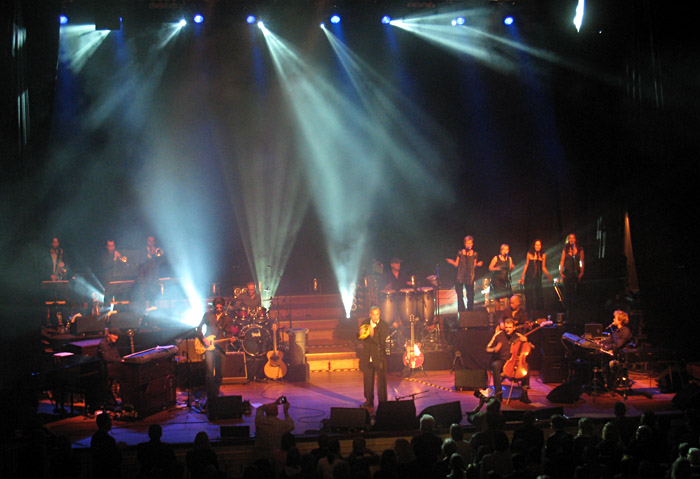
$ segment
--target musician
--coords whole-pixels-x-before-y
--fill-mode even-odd
[[[159,291],[159,285],[157,281],[160,276],[160,267],[162,256],[162,249],[156,246],[156,240],[154,235],[148,235],[146,241],[146,248],[139,251],[137,260],[138,264],[135,280],[132,288],[131,297],[132,302],[137,303],[145,303],[154,301],[158,297]],[[146,309],[148,305],[144,304],[142,309]]]
[[[59,281],[65,279],[66,273],[67,273],[64,252],[60,245],[60,241],[56,236],[52,240],[51,246],[49,250],[49,255],[46,262],[47,266],[47,272],[46,279],[50,279],[52,281]]]
[[[517,341],[527,341],[526,336],[515,331],[515,325],[513,319],[509,318],[504,321],[503,331],[497,330],[489,342],[485,351],[492,354],[492,370],[494,391],[497,398],[501,401],[502,397],[501,375],[505,364],[511,356],[511,346]],[[524,403],[530,403],[527,391],[529,388],[529,372],[526,376],[520,379],[522,390],[520,401]]]
[[[384,281],[383,279],[384,286],[383,290],[387,291],[392,290],[397,292],[408,285],[410,282],[408,277],[401,269],[402,259],[395,257],[390,260],[390,269],[384,273]]]
[[[529,314],[522,307],[522,303],[520,298],[518,295],[514,295],[509,298],[509,305],[502,313],[499,327],[503,329],[505,319],[512,319],[516,328],[525,328],[529,326]]]
[[[217,344],[215,341],[227,338],[233,338],[231,328],[233,323],[230,317],[224,312],[225,300],[221,297],[216,297],[213,302],[214,311],[205,313],[197,329],[197,335],[201,342],[208,349],[205,353],[205,361],[206,365],[205,378],[207,394],[207,402],[213,398],[218,397],[220,386],[222,379],[222,366],[226,348],[227,342]]]
[[[246,309],[247,310],[254,310],[261,307],[261,297],[256,291],[256,287],[255,282],[249,281],[246,285],[246,291],[241,292],[235,299],[233,305],[234,310]]]
[[[514,268],[514,264],[512,259],[509,255],[509,244],[502,244],[498,255],[494,256],[490,262],[489,269],[492,273],[491,286],[491,290],[497,300],[498,299],[509,297],[512,295],[511,280],[511,273]]]
[[[621,310],[616,310],[613,314],[613,322],[605,329],[610,329],[610,335],[602,340],[601,344],[605,350],[612,351],[614,355],[612,360],[607,363],[605,369],[605,374],[608,386],[611,390],[615,388],[618,374],[623,366],[622,362],[623,357],[618,353],[631,343],[632,339],[632,333],[628,326],[629,320],[629,315],[625,312]]]
[[[542,284],[542,277],[543,273],[547,277],[549,281],[552,281],[552,276],[548,271],[546,267],[546,254],[543,249],[541,240],[536,239],[526,256],[526,264],[524,268],[520,279],[517,283],[525,285],[526,306],[528,314],[532,314],[536,311],[544,311],[544,300]]]
[[[116,398],[119,387],[119,382],[122,378],[123,374],[123,364],[122,357],[117,344],[119,340],[120,330],[117,328],[110,328],[105,336],[98,345],[98,357],[104,361],[107,371],[107,376],[113,397]]]
[[[457,300],[458,312],[468,311],[472,311],[474,306],[474,290],[475,268],[483,266],[483,261],[478,261],[478,253],[473,250],[474,240],[472,236],[469,235],[464,237],[464,248],[458,251],[456,259],[446,258],[446,261],[457,268],[457,274],[455,282],[455,290],[457,294]],[[466,288],[467,305],[465,309],[463,298],[463,292]]]
[[[384,321],[380,321],[380,308],[372,305],[369,312],[370,318],[363,321],[360,327],[358,354],[360,362],[359,366],[363,373],[365,402],[360,406],[370,408],[374,407],[374,385],[376,376],[377,396],[379,401],[387,401],[386,366],[386,341],[389,331],[389,325]]]
[[[578,285],[581,280],[584,273],[584,249],[578,245],[575,234],[569,234],[562,251],[559,269],[564,287],[563,294],[563,301],[565,309],[568,315],[575,305],[577,293]]]

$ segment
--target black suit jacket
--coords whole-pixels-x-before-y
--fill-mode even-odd
[[[384,368],[386,361],[386,341],[389,334],[389,325],[384,321],[380,319],[379,323],[375,328],[374,336],[369,336],[365,339],[359,341],[358,354],[360,361],[360,367],[364,369],[370,362],[374,363],[376,367]],[[367,319],[362,322],[362,325],[368,325],[371,319]]]

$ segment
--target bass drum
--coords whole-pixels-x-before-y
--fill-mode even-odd
[[[427,326],[428,325],[432,324],[434,319],[435,305],[435,290],[431,287],[423,287],[418,290],[420,297],[420,301],[418,301],[418,314]]]
[[[396,291],[392,290],[382,290],[379,294],[379,304],[381,319],[387,323],[391,325],[394,321],[396,317],[397,296]]]
[[[272,342],[270,332],[262,326],[257,324],[250,324],[241,330],[241,342],[244,352],[251,356],[258,357],[263,356],[272,349]]]

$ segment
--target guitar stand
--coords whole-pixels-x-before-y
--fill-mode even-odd
[[[416,368],[411,368],[407,366],[408,367],[405,367],[402,373],[402,377],[407,378],[411,378],[416,371],[421,371],[426,378],[428,376],[423,366],[420,366]]]
[[[460,364],[462,369],[466,369],[461,356],[461,351],[455,351],[454,353],[454,357],[452,363],[451,372],[455,372],[457,362],[458,360]]]

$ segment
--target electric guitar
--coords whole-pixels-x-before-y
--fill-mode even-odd
[[[273,345],[273,349],[267,353],[268,362],[264,365],[264,374],[271,379],[281,379],[287,374],[287,366],[283,361],[283,352],[277,350],[277,335],[278,325],[276,321],[272,325]]]
[[[208,346],[198,338],[196,338],[195,345],[195,352],[200,355],[208,351],[213,351],[218,343],[226,342],[231,341],[231,338],[215,339],[217,335],[210,335],[205,337],[205,341],[210,345]]]
[[[404,365],[413,369],[421,367],[424,361],[424,356],[420,348],[420,343],[415,343],[415,325],[416,319],[413,314],[410,316],[411,330],[411,338],[406,344],[406,351],[403,358]]]

